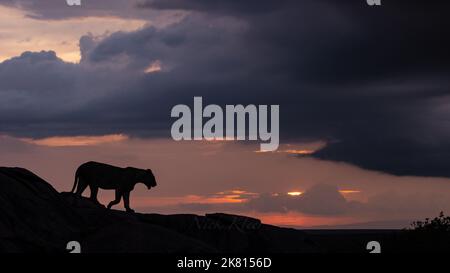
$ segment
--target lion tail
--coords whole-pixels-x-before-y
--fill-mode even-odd
[[[77,186],[78,185],[79,177],[78,170],[75,175],[75,178],[73,187],[71,191],[71,193],[74,193]]]

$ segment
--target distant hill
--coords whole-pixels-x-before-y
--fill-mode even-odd
[[[328,252],[368,252],[365,248],[368,241],[377,240],[382,244],[383,251],[449,250],[448,235],[438,238],[441,244],[437,245],[428,237],[419,236],[403,231],[350,231],[340,232],[323,230],[317,231],[304,231],[267,225],[254,218],[219,213],[202,216],[186,214],[172,215],[129,213],[113,210],[108,210],[86,198],[78,199],[70,193],[59,193],[48,183],[28,170],[20,168],[0,168],[0,252],[67,252],[66,246],[69,241],[79,241],[83,252],[88,253],[104,252],[109,253],[125,252],[130,253],[305,253]]]

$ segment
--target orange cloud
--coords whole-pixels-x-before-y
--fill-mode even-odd
[[[59,137],[59,136],[40,139],[22,138],[21,140],[27,143],[35,145],[51,147],[60,147],[83,146],[89,146],[117,142],[123,141],[128,139],[128,136],[121,134],[111,134],[113,135],[93,136],[79,136]]]
[[[259,195],[257,193],[249,192],[239,189],[234,189],[232,190],[219,192],[208,197],[204,199],[205,203],[240,203],[248,201],[248,199],[254,196],[255,196]]]
[[[257,193],[249,192],[243,190],[237,189],[220,192],[208,195],[197,195],[193,194],[189,195],[173,197],[137,197],[133,198],[133,202],[139,206],[143,207],[148,206],[159,206],[163,205],[166,206],[170,205],[191,204],[193,203],[198,204],[222,204],[243,203],[247,201],[252,197],[258,195]]]
[[[157,61],[152,62],[145,70],[144,72],[148,74],[151,73],[153,73],[158,72],[162,70],[162,64],[159,60],[155,60]]]
[[[275,151],[263,151],[257,150],[253,152],[257,153],[282,153],[292,155],[308,155],[312,154],[326,145],[324,142],[317,142],[310,143],[288,144],[284,144],[280,145],[279,149]]]
[[[357,193],[361,193],[361,191],[357,190],[340,190],[338,191],[342,194],[350,194]]]
[[[301,150],[289,149],[287,150],[283,150],[279,152],[281,152],[290,154],[301,155],[307,155],[311,154],[315,152],[314,150]]]

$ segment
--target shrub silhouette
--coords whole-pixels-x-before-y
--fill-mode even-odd
[[[412,223],[412,229],[416,231],[420,231],[439,232],[450,232],[450,216],[445,216],[443,212],[441,211],[438,217],[433,218],[435,219],[426,218],[425,221],[417,221]]]

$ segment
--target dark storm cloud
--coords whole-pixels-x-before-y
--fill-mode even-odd
[[[31,18],[45,20],[49,19],[56,20],[79,17],[100,16],[100,17],[113,16],[127,18],[142,18],[148,16],[150,12],[144,12],[141,10],[135,8],[139,0],[129,0],[125,1],[121,0],[81,0],[82,6],[80,7],[67,5],[66,0],[0,0],[0,5],[17,8],[25,11],[26,15]]]
[[[163,0],[148,0],[139,2],[137,6],[143,8],[147,8],[165,10],[169,9],[180,10],[190,10],[211,13],[229,14],[233,15],[240,14],[253,14],[271,12],[284,6],[287,1],[285,0],[274,1],[270,0],[253,0],[237,1],[233,0],[229,1],[217,0],[210,1],[196,0],[171,0],[167,1]]]
[[[103,107],[101,101],[108,97],[124,91],[120,86],[129,80],[133,81],[132,72],[125,71],[118,63],[112,68],[106,65],[97,67],[67,63],[57,57],[54,51],[43,52],[25,52],[20,56],[0,63],[0,114],[1,132],[18,136],[35,137],[42,137],[59,135],[95,134],[99,133],[118,132],[117,127],[127,119],[126,113],[118,113],[110,109],[102,113]]]
[[[325,149],[314,155],[319,158],[349,162],[366,168],[404,175],[450,176],[445,164],[450,158],[449,127],[447,119],[450,113],[448,97],[449,93],[450,43],[446,32],[450,25],[449,4],[440,0],[433,4],[413,1],[384,2],[382,7],[370,7],[363,1],[260,1],[257,8],[251,8],[252,1],[185,1],[165,0],[144,2],[135,9],[182,10],[195,11],[183,21],[163,29],[147,28],[129,33],[119,32],[102,39],[86,36],[79,40],[83,58],[79,65],[68,65],[57,59],[50,62],[63,67],[54,76],[49,76],[52,70],[29,71],[25,56],[20,56],[14,66],[5,62],[0,65],[0,77],[9,77],[15,71],[21,71],[21,76],[31,86],[2,86],[0,92],[5,99],[0,111],[11,118],[2,123],[2,131],[15,134],[23,134],[22,127],[16,129],[17,119],[29,126],[37,126],[50,135],[63,131],[67,134],[85,132],[94,134],[115,131],[142,136],[152,136],[157,132],[168,131],[171,123],[169,116],[171,106],[181,103],[192,104],[193,95],[202,95],[205,103],[281,104],[281,136],[285,141],[309,139],[330,141]],[[74,96],[70,107],[58,108],[61,104],[49,103],[43,108],[35,90],[48,94],[53,92],[59,96]],[[162,72],[149,74],[142,73],[155,60],[162,64]],[[33,63],[49,62],[44,56]],[[56,88],[63,79],[65,88]],[[27,130],[28,135],[34,135],[36,130]],[[66,75],[76,75],[71,81]],[[24,111],[19,113],[21,104]]]
[[[263,0],[264,14],[246,14],[248,2],[241,5],[228,1],[210,1],[204,5],[195,0],[181,1],[148,1],[148,6],[155,8],[178,8],[243,17],[251,24],[246,39],[254,54],[260,56],[271,56],[266,64],[255,56],[253,62],[267,69],[265,75],[279,74],[286,82],[276,84],[279,96],[272,99],[283,104],[285,123],[282,132],[287,132],[288,136],[319,137],[335,141],[314,156],[321,158],[349,162],[367,168],[402,175],[450,176],[450,169],[446,165],[450,149],[450,143],[446,140],[448,133],[446,121],[447,111],[436,114],[433,109],[448,103],[446,97],[449,92],[449,40],[445,33],[450,24],[447,14],[450,5],[444,1],[429,3],[417,1],[398,1],[384,4],[383,8],[371,9],[362,1],[348,1],[334,5],[331,1],[278,1],[279,5],[268,6]]]
[[[261,42],[264,48],[279,49],[275,56],[280,57],[279,65],[287,69],[293,76],[319,83],[376,80],[382,77],[396,76],[400,73],[433,73],[447,67],[442,58],[448,61],[449,55],[447,51],[446,27],[450,24],[447,13],[450,9],[450,3],[441,0],[429,2],[419,1],[399,1],[384,3],[384,7],[370,8],[364,0],[343,1],[339,3],[329,0],[316,1],[310,0],[252,1],[238,1],[216,0],[209,1],[195,0],[148,0],[139,6],[161,9],[183,9],[197,11],[209,14],[218,14],[243,18],[251,23],[252,30],[248,33],[252,43]],[[305,67],[309,69],[292,69]]]

